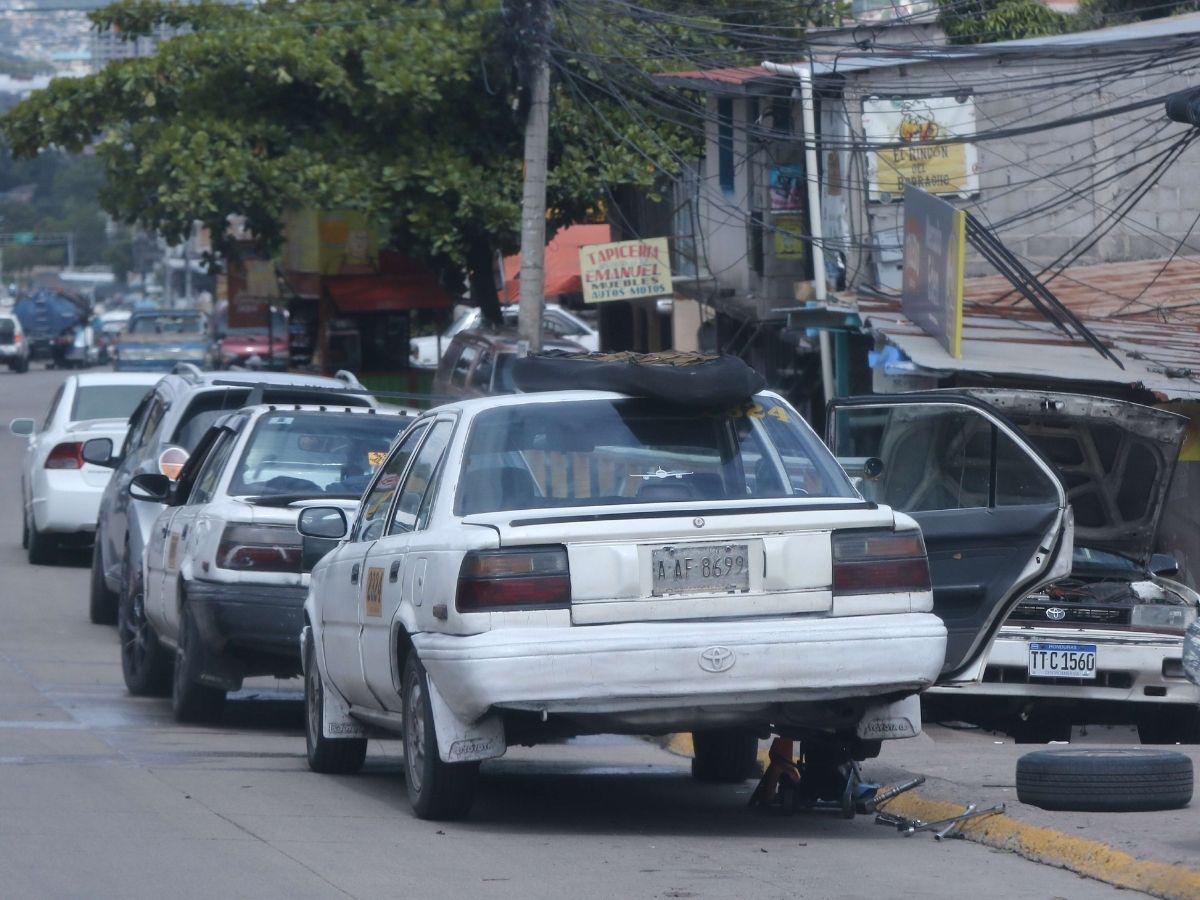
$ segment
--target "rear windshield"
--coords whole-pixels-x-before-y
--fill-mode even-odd
[[[128,330],[130,334],[139,335],[172,334],[191,334],[203,332],[202,320],[199,315],[180,314],[174,315],[139,316],[131,319]]]
[[[81,386],[77,388],[71,410],[70,421],[79,421],[97,419],[128,419],[141,401],[153,387],[149,385],[121,384]]]
[[[640,400],[604,400],[532,404],[487,410],[473,419],[456,500],[457,515],[507,510],[620,504],[814,497],[855,497],[855,491],[830,454],[790,407],[765,396],[737,408],[718,412],[683,411]]]
[[[293,496],[306,497],[325,496],[352,499],[361,497],[374,470],[384,459],[400,428],[410,421],[400,416],[344,413],[281,412],[263,415],[256,424],[231,480],[228,493],[234,496],[249,496],[262,499]]]
[[[169,441],[192,451],[209,427],[225,413],[243,408],[250,396],[251,388],[227,388],[208,390],[198,394],[190,401]],[[279,385],[265,390],[262,398],[264,403],[314,404],[321,402],[318,388],[298,386]],[[362,394],[336,398],[338,406],[370,406],[371,400]]]
[[[14,341],[16,330],[14,320],[7,318],[0,318],[0,344],[10,344]]]

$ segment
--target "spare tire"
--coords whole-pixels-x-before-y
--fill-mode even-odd
[[[1189,804],[1193,791],[1193,765],[1190,758],[1178,752],[1129,748],[1066,748],[1031,752],[1021,757],[1017,762],[1016,781],[1018,800],[1048,810],[1083,811],[1143,811],[1179,809]]]

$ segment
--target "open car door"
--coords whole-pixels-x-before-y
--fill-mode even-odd
[[[998,628],[1023,596],[1070,573],[1073,544],[1073,524],[1066,493],[1052,465],[998,411],[978,400],[952,392],[846,398],[830,403],[828,444],[867,499],[912,516],[921,526],[929,558],[935,613],[944,620],[948,633],[947,653],[939,684],[977,681]]]

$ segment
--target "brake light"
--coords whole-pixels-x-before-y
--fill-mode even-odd
[[[231,524],[224,529],[217,551],[216,565],[220,568],[242,571],[296,573],[301,573],[302,539],[293,526]]]
[[[172,481],[177,480],[189,457],[188,452],[178,447],[169,447],[160,454],[158,461],[159,472]]]
[[[84,464],[82,453],[83,444],[79,442],[70,442],[57,444],[48,455],[44,464],[45,469],[80,469]]]
[[[15,333],[13,339],[13,344],[18,345],[22,343],[23,339],[23,335],[20,333]]]
[[[552,609],[570,607],[571,591],[567,550],[562,546],[479,551],[472,551],[464,557],[457,586],[456,609],[460,612],[474,612],[492,609]]]
[[[833,562],[833,594],[842,595],[929,591],[931,586],[927,556],[921,533],[916,531],[897,532],[887,531],[845,531],[834,533],[832,540]]]

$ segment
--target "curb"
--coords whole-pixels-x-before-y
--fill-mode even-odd
[[[1169,900],[1192,900],[1200,895],[1200,871],[1189,867],[1139,859],[1099,841],[1070,835],[1054,829],[1025,823],[1005,813],[962,823],[957,833],[967,840],[992,848],[1010,852],[1032,861],[1065,869],[1119,888],[1136,890]],[[927,821],[946,819],[965,812],[965,807],[956,803],[930,799],[911,790],[886,803],[885,808],[890,812]],[[676,755],[690,757],[693,749],[690,734],[672,734],[660,742],[664,749]],[[766,761],[766,750],[760,750],[760,760]]]

